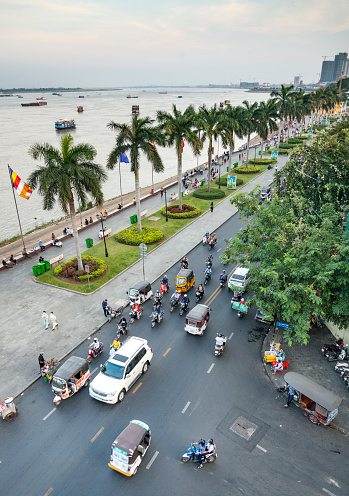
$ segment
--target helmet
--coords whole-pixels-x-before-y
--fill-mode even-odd
[[[223,269],[222,274],[225,274],[225,270],[224,271]]]
[[[204,442],[206,441],[202,439],[197,443],[203,446],[207,443]]]
[[[184,297],[187,297],[187,294],[184,294]]]
[[[217,333],[217,337],[222,337],[222,334],[221,333]]]
[[[208,441],[209,444],[214,444],[213,440],[211,437]]]
[[[211,268],[211,265],[209,263],[208,268]]]
[[[97,338],[94,338],[94,341],[95,343],[99,341],[98,340]]]
[[[167,278],[167,275],[165,273],[164,278]]]

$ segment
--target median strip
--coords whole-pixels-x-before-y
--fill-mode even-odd
[[[163,354],[163,358],[164,357],[168,354],[171,349],[172,348],[168,348],[167,351]]]
[[[103,431],[104,429],[104,427],[102,427],[91,440],[91,442],[92,444]]]
[[[133,394],[141,387],[142,383],[141,381],[136,388],[132,391],[132,395]]]

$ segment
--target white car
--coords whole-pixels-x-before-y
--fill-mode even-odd
[[[91,383],[89,387],[89,392],[90,396],[97,400],[107,403],[113,404],[123,401],[126,393],[133,385],[138,380],[141,375],[146,373],[148,369],[153,356],[152,350],[145,339],[132,336],[125,341],[122,346],[101,368],[100,372]]]
[[[235,287],[241,288],[241,293],[245,292],[245,287],[247,283],[248,279],[248,275],[249,269],[248,269],[244,267],[237,267],[234,271],[229,279],[228,284],[229,289],[234,290],[234,286]]]

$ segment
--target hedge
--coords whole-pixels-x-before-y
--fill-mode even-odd
[[[117,233],[114,237],[116,241],[130,245],[138,245],[141,243],[150,244],[155,243],[160,240],[163,236],[163,232],[158,229],[154,228],[146,227],[142,227],[142,232],[139,234],[137,226],[132,226]]]
[[[289,138],[288,143],[291,144],[301,144],[304,142],[300,139],[296,138]]]
[[[233,170],[242,174],[252,174],[260,172],[260,168],[255,166],[250,165],[249,164],[247,169],[245,165],[243,165],[241,166],[237,167]]]
[[[225,197],[225,193],[222,189],[216,188],[212,188],[211,186],[211,190],[212,191],[208,192],[207,187],[203,187],[196,190],[194,191],[193,195],[194,197],[207,200],[218,199]]]
[[[288,155],[289,151],[286,149],[279,149],[279,154],[282,155]],[[271,149],[263,153],[265,153],[269,154],[273,151],[278,151],[276,150],[278,149],[274,148],[272,149]]]
[[[189,211],[178,212],[174,213],[168,210],[167,209],[167,214],[168,218],[178,219],[185,218],[192,218],[196,217],[201,214],[201,212],[199,208],[193,207],[193,209]],[[161,214],[165,216],[166,214],[166,207],[161,208]]]
[[[272,160],[271,158],[267,158],[259,159],[261,158],[257,158],[255,159],[251,159],[249,160],[249,164],[262,165],[268,165],[272,163],[272,162],[276,162],[276,160]]]
[[[220,182],[221,186],[227,186],[227,179],[228,179],[227,175],[220,177]],[[236,186],[239,186],[243,184],[243,179],[239,178],[237,178],[236,182]],[[213,182],[218,185],[219,183],[219,179],[217,179]]]
[[[88,263],[94,262],[98,264],[98,270],[93,271],[89,274],[89,279],[93,279],[99,277],[103,275],[107,268],[106,262],[98,258],[90,256],[84,256],[82,260],[84,267]],[[78,257],[75,257],[57,266],[54,270],[54,275],[58,276],[62,275],[63,267],[76,261]],[[86,274],[82,274],[72,278],[83,282],[88,280],[88,275]]]
[[[292,149],[298,145],[295,144],[288,144],[284,143],[286,144],[281,143],[279,146],[279,149]]]

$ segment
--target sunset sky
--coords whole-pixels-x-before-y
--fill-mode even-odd
[[[0,0],[0,39],[2,48],[0,54],[0,88],[53,86],[76,87],[111,87],[145,85],[181,85],[237,83],[241,80],[265,82],[291,82],[295,75],[301,75],[307,83],[318,81],[324,56],[331,56],[349,49],[349,0],[296,0],[291,2],[271,0],[147,0],[100,0],[96,1],[64,0]]]

